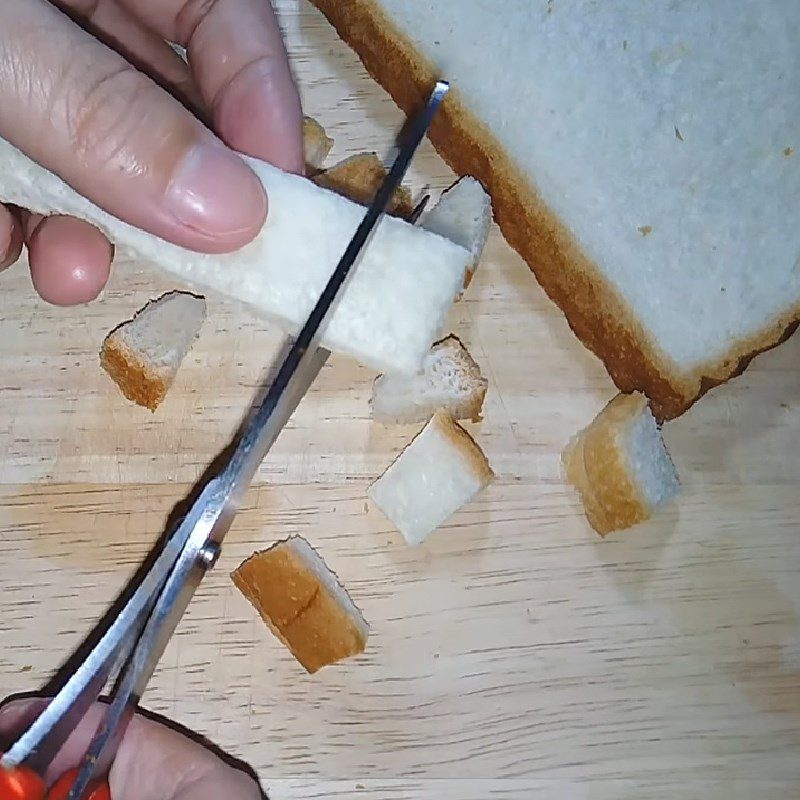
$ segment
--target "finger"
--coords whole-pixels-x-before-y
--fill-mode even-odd
[[[153,78],[162,86],[193,108],[200,110],[202,100],[187,64],[165,41],[115,0],[51,0],[60,8],[72,16],[91,32],[98,36],[133,64]]]
[[[30,215],[25,222],[26,241],[32,281],[37,293],[46,301],[54,305],[67,306],[90,302],[97,297],[108,280],[113,252],[111,244],[99,230],[84,221],[64,216],[43,217]]]
[[[248,243],[261,228],[266,214],[266,200],[261,183],[238,156],[232,153],[174,98],[44,0],[2,0],[0,16],[0,133],[78,190],[115,215],[185,247],[208,252],[227,252]]]
[[[20,255],[23,243],[21,227],[16,217],[4,206],[0,205],[0,272],[17,261]]]
[[[224,141],[237,150],[269,161],[286,170],[300,172],[303,168],[302,139],[301,132],[302,116],[298,92],[290,71],[288,59],[275,13],[269,0],[239,0],[195,2],[191,0],[119,0],[162,36],[186,47],[190,65],[207,107],[211,110],[214,127]]]
[[[111,795],[116,800],[217,800],[221,797],[231,800],[258,800],[261,796],[258,786],[248,775],[228,765],[208,749],[167,727],[135,714],[127,728],[109,776]],[[46,782],[51,783],[68,770],[78,766],[102,718],[103,708],[98,704],[92,707],[54,759],[46,777]],[[17,733],[34,720],[46,703],[40,700],[13,701],[0,709],[0,731]]]

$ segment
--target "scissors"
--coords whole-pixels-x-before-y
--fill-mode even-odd
[[[0,759],[0,800],[110,800],[108,775],[124,732],[168,642],[205,574],[217,563],[223,539],[261,462],[331,354],[318,343],[334,304],[350,272],[403,177],[414,154],[449,89],[449,83],[438,80],[420,114],[410,121],[394,162],[302,329],[291,345],[269,389],[244,428],[223,468],[203,481],[187,512],[157,551],[151,565],[130,588],[120,610],[103,629],[90,650],[38,717]],[[114,683],[103,717],[78,767],[62,775],[48,790],[44,779],[48,766],[107,685]]]

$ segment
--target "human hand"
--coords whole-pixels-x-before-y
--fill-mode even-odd
[[[229,148],[272,162],[286,171],[303,170],[300,103],[270,0],[230,0],[224,3],[187,0],[2,0],[0,7],[0,135],[110,213],[167,240],[200,252],[230,252],[249,242],[262,227],[268,206],[260,181]],[[108,278],[113,248],[98,230],[81,221],[65,217],[45,218],[0,205],[0,270],[15,262],[26,243],[34,286],[44,299],[63,306],[96,298]],[[188,67],[165,40],[187,47]],[[187,106],[201,114],[217,134],[212,133]]]
[[[129,724],[110,772],[109,784],[112,800],[260,800],[263,796],[255,780],[243,771],[232,767],[208,749],[166,726],[136,714]],[[77,765],[88,747],[99,721],[102,709],[97,704],[89,712],[54,760],[45,778],[48,785]],[[0,737],[12,739],[36,718],[44,706],[44,700],[14,700],[0,708]]]

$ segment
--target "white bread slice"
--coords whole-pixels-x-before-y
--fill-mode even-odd
[[[318,121],[308,116],[304,116],[302,124],[304,155],[307,172],[312,173],[322,169],[325,161],[334,143],[333,139],[328,136],[325,130]]]
[[[508,241],[522,254],[549,295],[563,308],[575,333],[602,358],[621,391],[644,390],[660,419],[677,416],[710,387],[742,370],[752,355],[783,340],[800,318],[800,227],[795,223],[800,200],[800,94],[786,83],[800,74],[800,4],[794,0],[726,0],[720,3],[661,0],[462,1],[457,4],[414,0],[312,0],[406,111],[438,76],[447,76],[453,88],[431,129],[431,140],[457,173],[475,175],[492,195],[495,216]]]
[[[288,332],[294,334],[310,313],[364,214],[364,208],[299,176],[285,173],[268,164],[249,158],[245,159],[263,182],[270,200],[268,219],[256,239],[233,254],[213,255],[192,252],[133,227],[109,215],[4,140],[0,139],[0,199],[46,215],[55,213],[72,215],[95,224],[122,250],[149,261],[194,287],[204,287],[249,305],[278,322]],[[433,340],[440,336],[446,314],[462,285],[470,253],[454,243],[391,216],[384,216],[379,222],[331,316],[320,343],[328,349],[348,354],[378,371],[417,372]]]
[[[489,381],[483,377],[479,367],[458,337],[452,334],[441,341],[434,344],[424,361],[422,370],[414,376],[395,375],[390,373],[379,376],[375,381],[370,402],[374,419],[380,422],[402,424],[427,421],[439,408],[446,411],[456,420],[480,421],[482,408]]]
[[[188,352],[205,319],[206,305],[204,298],[178,291],[165,294],[140,309],[133,318],[113,330],[105,339],[100,354],[101,365],[120,388],[126,398],[154,411],[162,401],[173,382],[181,363]]]
[[[293,536],[249,557],[231,575],[233,582],[258,612],[266,624],[308,672],[313,673],[326,666],[364,652],[370,627],[335,575],[306,540],[298,536]]]
[[[563,458],[568,480],[578,489],[590,524],[602,537],[613,531],[631,527],[650,518],[658,508],[671,502],[679,492],[679,483],[674,467],[646,398],[641,394],[617,395],[600,413],[589,426],[574,437],[565,450]]]
[[[368,205],[373,199],[387,174],[387,169],[375,153],[362,153],[348,157],[313,177],[315,183],[362,205]],[[386,211],[392,215],[409,219],[414,209],[411,193],[406,187],[398,186]]]
[[[368,496],[401,533],[410,546],[420,545],[427,536],[473,498],[492,481],[494,474],[482,450],[462,427],[447,412],[437,411],[428,423],[381,476],[368,488]]]
[[[437,203],[423,216],[420,224],[426,229],[445,237],[469,250],[471,254],[471,261],[467,268],[464,289],[468,286],[477,267],[487,240],[492,219],[491,198],[478,181],[470,176],[465,176],[444,192]]]

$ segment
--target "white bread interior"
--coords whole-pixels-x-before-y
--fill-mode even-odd
[[[179,247],[112,217],[4,140],[0,138],[0,199],[45,215],[57,213],[75,216],[96,225],[119,247],[160,267],[194,287],[210,289],[247,304],[276,321],[289,333],[295,333],[308,316],[363,217],[364,208],[299,176],[295,176],[253,158],[244,158],[263,182],[271,203],[267,221],[255,240],[232,254],[217,255],[201,254]],[[386,214],[380,221],[340,297],[320,341],[329,350],[345,353],[374,369],[413,373],[418,369],[432,342],[440,335],[446,313],[462,286],[470,253],[448,240]]]
[[[463,428],[446,412],[438,410],[428,423],[381,476],[368,488],[368,496],[401,533],[408,544],[414,546],[421,544],[427,536],[479,493],[495,476],[481,449]]]
[[[399,375],[390,373],[379,376],[374,383],[370,403],[374,419],[379,422],[403,424],[427,421],[439,409],[445,410],[456,420],[480,421],[482,408],[489,381],[484,378],[478,365],[458,338],[452,334],[433,346],[424,360],[422,370],[412,376]]]
[[[469,284],[477,267],[489,234],[492,219],[491,198],[479,182],[471,176],[465,176],[444,192],[437,202],[422,218],[420,223],[425,229],[443,236],[464,247],[471,253],[471,261],[467,268],[465,287]]]

